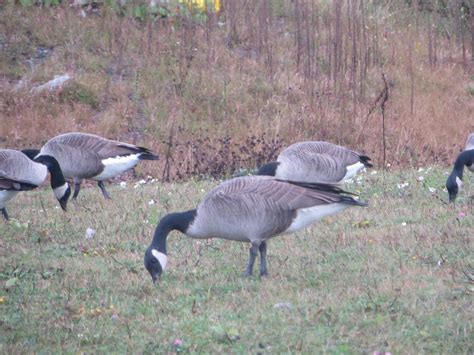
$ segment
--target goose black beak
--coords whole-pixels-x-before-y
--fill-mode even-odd
[[[151,275],[153,283],[153,284],[157,284],[155,283],[157,282],[159,278],[158,275]]]

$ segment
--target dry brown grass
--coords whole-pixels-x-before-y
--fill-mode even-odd
[[[204,17],[180,15],[136,20],[130,14],[133,4],[128,7],[126,16],[117,16],[117,9],[104,6],[84,18],[79,15],[79,9],[64,5],[52,8],[22,7],[6,3],[1,9],[2,47],[0,92],[1,120],[0,124],[2,147],[20,148],[39,145],[52,136],[67,131],[84,131],[148,146],[164,154],[171,135],[176,146],[209,138],[215,142],[230,136],[235,144],[245,148],[247,139],[252,136],[280,137],[285,144],[304,139],[328,140],[367,152],[379,165],[383,160],[382,131],[380,103],[375,100],[383,89],[382,72],[386,75],[389,85],[389,96],[385,109],[386,122],[387,162],[401,166],[451,162],[461,147],[468,132],[474,131],[474,102],[469,87],[474,80],[467,32],[461,35],[455,4],[448,1],[449,15],[434,14],[431,8],[416,11],[401,4],[386,6],[363,2],[364,6],[354,6],[354,2],[335,2],[330,6],[323,2],[301,1],[290,3],[275,0],[266,5],[262,2],[230,2],[222,13],[209,15],[209,22],[200,22]],[[31,88],[67,72],[74,77],[74,82],[57,92],[33,94]],[[141,171],[158,177],[163,175],[165,159],[156,164],[147,164]],[[174,166],[171,178],[179,177],[179,166]],[[20,79],[26,84],[19,89]]]

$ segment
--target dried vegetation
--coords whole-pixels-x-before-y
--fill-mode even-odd
[[[472,10],[466,2],[446,1],[429,6],[424,2],[333,1],[227,1],[219,13],[191,11],[174,3],[151,9],[148,3],[133,1],[122,7],[109,1],[93,9],[72,7],[65,3],[58,6],[21,6],[10,1],[1,5],[0,107],[0,137],[2,147],[38,146],[50,137],[61,132],[79,130],[149,146],[167,157],[156,164],[144,165],[139,172],[167,179],[185,178],[191,174],[216,175],[244,168],[250,169],[273,154],[274,148],[299,140],[320,139],[354,147],[372,156],[377,163],[404,166],[451,162],[461,147],[467,132],[474,130],[472,23]],[[64,88],[50,92],[36,93],[31,89],[65,72],[74,77]]]

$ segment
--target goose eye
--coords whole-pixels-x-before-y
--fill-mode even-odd
[[[155,259],[154,256],[151,260],[152,265],[153,264],[157,263],[156,257]]]

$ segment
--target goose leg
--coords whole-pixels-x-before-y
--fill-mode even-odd
[[[1,209],[2,214],[5,220],[8,221],[9,219],[8,213],[7,212],[6,207],[5,207]]]
[[[74,188],[73,199],[76,200],[79,193],[81,184],[81,180],[79,179],[74,179]]]
[[[260,246],[256,244],[252,244],[251,248],[249,250],[249,260],[244,276],[248,277],[252,276],[254,263],[258,253],[259,247]]]
[[[103,194],[105,199],[110,199],[110,196],[106,190],[103,181],[99,181],[98,184],[98,185],[101,190]]]
[[[267,253],[267,246],[266,241],[264,241],[260,244],[259,248],[260,254],[260,276],[265,276],[268,274],[267,269],[266,255]]]

